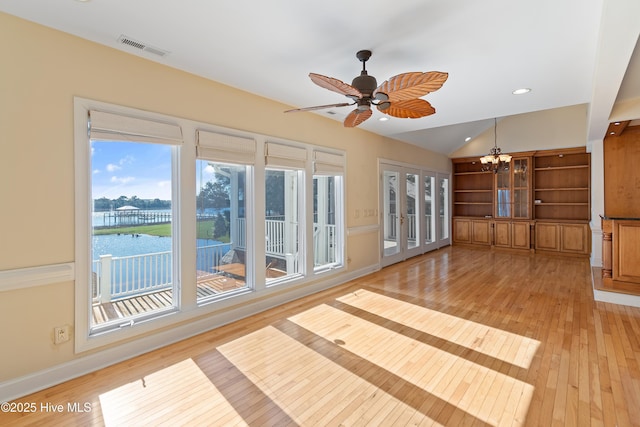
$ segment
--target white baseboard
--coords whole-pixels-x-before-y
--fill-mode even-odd
[[[593,289],[595,302],[596,301],[616,304],[623,305],[640,308],[640,296],[626,294],[615,292],[611,292]]]
[[[302,285],[287,292],[244,305],[236,309],[206,317],[165,331],[148,335],[131,342],[113,347],[57,365],[47,369],[32,373],[0,383],[0,402],[7,402],[95,371],[145,353],[211,330],[232,322],[261,312],[280,305],[342,284],[367,275],[379,270],[380,266],[377,264],[353,271],[308,285]]]

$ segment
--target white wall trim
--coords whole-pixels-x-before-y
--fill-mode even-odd
[[[55,264],[17,269],[0,271],[0,292],[8,291],[52,284],[75,280],[75,263],[71,263]]]
[[[371,233],[379,231],[380,227],[378,224],[373,224],[369,225],[365,225],[353,227],[349,227],[347,230],[347,235],[350,236],[365,234]]]
[[[139,355],[168,345],[211,330],[232,322],[267,310],[293,300],[325,290],[380,270],[379,266],[375,264],[315,283],[291,288],[286,293],[268,297],[261,300],[249,303],[233,310],[206,316],[199,320],[172,328],[159,333],[151,333],[133,341],[68,361],[59,365],[0,383],[0,402],[6,402],[35,392],[134,357]]]

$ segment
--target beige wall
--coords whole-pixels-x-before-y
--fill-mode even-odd
[[[504,153],[586,146],[587,118],[587,104],[567,107],[511,116],[498,120],[497,127],[497,145]],[[481,156],[487,154],[494,145],[494,129],[492,127],[449,156],[453,158],[462,157]]]
[[[0,270],[74,262],[74,178],[73,97],[77,96],[302,142],[345,149],[348,161],[346,187],[348,228],[378,224],[377,217],[355,217],[355,210],[377,209],[377,161],[379,157],[414,164],[421,158],[421,163],[441,172],[451,170],[447,157],[356,129],[344,129],[340,123],[312,114],[286,115],[281,113],[287,106],[140,58],[0,13],[0,49],[4,57],[0,72],[0,202]],[[74,322],[74,282],[0,292],[0,324],[7,326],[0,329],[1,355],[0,382],[24,376],[74,359],[73,345],[69,342],[59,346],[52,345],[53,327]],[[377,263],[378,236],[376,232],[354,235],[348,238],[349,271],[354,271]]]

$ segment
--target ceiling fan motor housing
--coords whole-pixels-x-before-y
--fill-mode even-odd
[[[377,87],[377,82],[375,77],[367,75],[366,71],[363,71],[361,75],[353,79],[352,86],[359,90],[365,98],[370,98]]]

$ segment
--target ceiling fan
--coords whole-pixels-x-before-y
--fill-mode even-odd
[[[354,78],[351,85],[334,78],[312,73],[308,74],[312,81],[319,86],[346,96],[354,102],[339,103],[288,110],[284,113],[312,111],[329,108],[358,105],[344,120],[344,127],[355,127],[367,120],[372,114],[371,105],[376,106],[379,111],[394,117],[403,118],[419,118],[434,114],[435,110],[430,103],[420,97],[437,90],[444,84],[448,77],[448,73],[442,72],[412,72],[400,74],[390,78],[378,87],[375,77],[368,75],[366,68],[366,62],[371,56],[372,52],[368,50],[357,51],[356,57],[364,64],[360,75]]]

